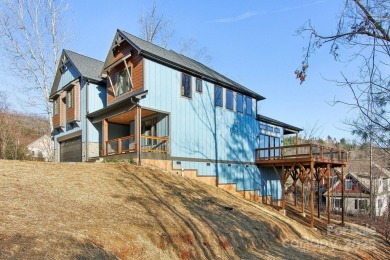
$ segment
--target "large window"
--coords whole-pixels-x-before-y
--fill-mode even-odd
[[[196,78],[196,91],[200,93],[202,93],[203,90],[202,81],[200,78]]]
[[[223,90],[222,92],[223,88],[217,85],[215,85],[215,106],[217,106],[222,107],[223,105]]]
[[[68,91],[67,94],[67,104],[68,108],[72,108],[73,104],[73,89],[72,89]]]
[[[242,113],[243,113],[243,95],[239,93],[237,93],[236,96],[236,111]]]
[[[261,158],[272,157],[276,157],[280,156],[280,149],[277,147],[280,147],[280,138],[266,135],[260,135],[260,148],[269,148],[265,150],[260,150],[260,156]]]
[[[188,98],[191,98],[192,93],[191,92],[191,76],[187,74],[183,73],[182,74],[182,78],[181,91],[181,95]]]
[[[132,87],[131,78],[131,67],[129,67],[127,71],[127,69],[125,69],[117,74],[116,83],[116,92],[117,96],[124,94],[130,91],[131,91]]]
[[[231,90],[226,89],[226,108],[230,110],[233,110],[233,91]]]
[[[252,113],[252,98],[250,97],[246,97],[246,114],[251,115]]]

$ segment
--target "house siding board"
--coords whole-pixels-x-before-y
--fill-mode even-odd
[[[109,123],[108,126],[108,140],[119,138],[124,136],[128,136],[130,131],[128,125],[124,125]]]
[[[173,167],[178,170],[185,169],[192,169],[197,170],[197,176],[218,176],[218,184],[237,184],[237,190],[259,190],[262,196],[271,196],[275,200],[279,200],[281,196],[280,183],[272,169],[259,169],[256,165],[250,164],[255,161],[255,149],[259,147],[259,123],[255,117],[256,103],[252,101],[252,114],[248,115],[235,112],[222,108],[215,108],[214,103],[214,84],[203,80],[203,93],[196,93],[195,88],[195,77],[192,77],[192,99],[182,97],[180,89],[181,83],[181,72],[144,58],[145,88],[149,90],[146,98],[140,101],[141,106],[169,112],[170,138],[171,146],[170,153],[172,157],[191,158],[191,161],[181,161],[180,165],[173,161]],[[229,167],[227,163],[215,163],[215,159],[234,162]],[[205,162],[196,162],[196,159],[205,160],[210,160],[210,166]]]
[[[60,91],[65,86],[72,81],[81,76],[78,72],[76,68],[69,62],[67,64],[68,66],[66,70],[62,73],[59,83],[57,91]]]
[[[128,44],[124,43],[123,47],[120,48],[117,56],[110,62],[111,64],[115,62],[131,51],[133,50],[132,55],[128,60],[127,58],[127,63],[128,67],[131,67],[132,78],[133,86],[133,90],[128,93],[129,95],[132,91],[136,91],[142,89],[143,89],[143,60],[142,56],[138,55],[134,49]],[[124,63],[120,63],[110,70],[109,74],[112,80],[112,84],[116,85],[116,73],[120,72],[126,68]],[[109,104],[116,100],[111,84],[107,79],[107,103]]]

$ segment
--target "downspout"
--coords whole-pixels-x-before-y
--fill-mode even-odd
[[[86,85],[85,83],[86,91],[86,106],[85,121],[86,127],[85,125],[86,137],[86,158],[85,156],[87,163],[89,159],[89,139],[88,132],[89,134],[88,127],[88,120],[87,115],[89,112],[89,101],[88,103],[89,96],[88,92],[89,82],[90,81],[86,80]]]

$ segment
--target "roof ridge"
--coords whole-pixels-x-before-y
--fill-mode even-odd
[[[84,54],[79,53],[68,49],[62,49],[66,52],[69,52],[77,55],[82,56],[86,58],[88,58],[99,62],[104,63],[104,62],[95,58],[88,56]]]
[[[141,38],[137,36],[127,32],[127,31],[120,29],[116,29],[119,31],[123,33],[126,33],[144,42],[148,44],[150,44],[161,49],[168,51],[167,49],[156,44],[152,42],[150,42]]]

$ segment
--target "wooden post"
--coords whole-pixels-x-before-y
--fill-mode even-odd
[[[102,122],[102,136],[103,156],[106,156],[107,154],[107,149],[108,133],[108,123],[107,119],[103,119]]]
[[[141,122],[142,118],[141,113],[141,107],[137,106],[136,107],[135,126],[135,133],[136,145],[135,143],[137,155],[138,160],[137,161],[137,165],[140,166],[141,164],[141,154],[142,150],[141,143]]]
[[[310,201],[310,225],[313,229],[314,225],[314,162],[311,162],[310,165],[310,186],[311,190]]]
[[[304,184],[305,180],[302,181],[301,179],[302,186],[301,189],[302,202],[301,209],[301,213],[304,214],[305,214],[304,211],[305,198],[304,193]]]
[[[296,186],[297,180],[294,180],[294,205],[296,208],[297,204],[297,193],[296,189],[297,187]]]
[[[285,191],[285,177],[286,173],[285,172],[285,168],[283,164],[282,167],[281,179],[282,185],[282,210],[285,210],[285,193],[284,195]]]
[[[327,178],[328,176],[327,183],[327,199],[328,197],[327,202],[328,202],[327,204],[328,220],[328,224],[330,224],[330,202],[331,204],[330,199],[330,186],[331,180],[330,176],[331,178],[330,171],[330,164],[327,164],[327,175],[328,173]]]
[[[341,191],[342,195],[341,199],[342,213],[342,226],[344,226],[344,213],[345,215],[344,208],[344,167],[341,167],[341,185],[342,183]]]
[[[321,172],[317,172],[317,185],[318,183],[317,188],[317,209],[318,207],[317,217],[320,218],[320,182],[322,179],[322,174]]]
[[[117,139],[118,145],[118,154],[121,154],[122,152],[122,139],[120,138]]]

